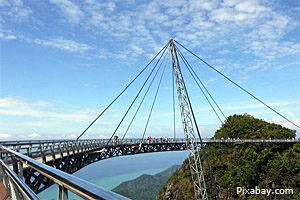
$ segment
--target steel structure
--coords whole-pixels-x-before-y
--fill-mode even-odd
[[[299,127],[217,70],[176,41],[172,39],[160,51],[143,69],[121,92],[95,119],[79,136],[76,140],[48,140],[26,141],[0,141],[0,199],[39,199],[37,194],[55,183],[59,186],[58,194],[58,198],[63,200],[68,199],[68,190],[86,199],[127,199],[117,194],[111,192],[71,175],[71,174],[92,163],[105,159],[118,156],[145,153],[168,151],[188,150],[189,154],[189,161],[195,195],[196,199],[208,199],[203,170],[199,152],[202,148],[204,157],[212,183],[216,193],[215,197],[219,200],[219,196],[211,169],[208,160],[207,155],[205,151],[206,147],[221,148],[227,148],[249,146],[253,146],[259,148],[265,145],[272,148],[288,148],[298,141],[294,139],[268,140],[262,140],[258,139],[250,140],[240,139],[202,140],[185,84],[177,55],[177,50],[179,55],[203,93],[203,91],[193,75],[194,71],[175,44],[178,44],[204,63],[254,98],[285,119],[299,128]],[[126,131],[121,141],[119,141],[113,137],[146,84],[151,75],[168,48],[168,44],[172,58],[173,88],[174,137],[175,137],[175,131],[174,81],[176,83],[178,99],[185,139],[156,139],[145,141],[144,137],[165,69],[164,66],[156,92],[146,126],[143,134],[142,139],[124,139]],[[147,68],[160,54],[160,56],[157,62],[112,135],[110,139],[78,140],[102,115],[130,86]],[[159,66],[136,112],[137,113],[155,78],[160,68]],[[225,115],[204,86],[203,86],[220,111],[226,120]],[[221,122],[222,122],[215,110],[204,92],[204,95]],[[199,81],[202,83],[198,76],[195,74]],[[135,114],[131,122],[134,120]]]
[[[69,190],[85,199],[109,199],[122,200],[127,198],[107,190],[81,179],[71,175],[63,171],[37,161],[34,159],[12,150],[4,146],[0,146],[1,150],[1,155],[0,164],[1,182],[4,186],[6,191],[5,199],[9,198],[18,200],[25,199],[40,199],[36,194],[43,190],[38,190],[44,183],[46,187],[41,187],[44,189],[55,183],[59,185],[58,199],[63,200],[68,200],[68,190]],[[1,187],[1,194],[5,190]],[[31,183],[35,182],[35,184]]]
[[[191,113],[191,107],[188,95],[183,78],[180,67],[174,42],[172,38],[169,43],[170,45],[170,50],[172,57],[172,64],[174,71],[175,78],[177,89],[178,99],[180,108],[181,116],[187,148],[189,153],[189,161],[190,169],[192,176],[193,185],[196,199],[199,195],[203,199],[208,199],[203,170],[201,162],[200,155],[198,152],[197,143],[194,131],[194,127],[193,124],[196,123],[193,119]]]
[[[37,199],[36,194],[46,189],[53,184],[58,182],[62,185],[67,185],[76,184],[79,188],[72,188],[69,190],[82,190],[88,186],[94,188],[93,191],[98,191],[97,195],[104,197],[107,191],[99,189],[95,186],[89,186],[92,184],[86,183],[79,185],[77,182],[78,178],[72,176],[71,174],[92,163],[105,159],[118,156],[167,151],[177,151],[186,150],[186,138],[176,138],[178,139],[169,138],[167,142],[160,139],[156,139],[149,143],[145,141],[139,149],[139,146],[143,139],[126,139],[121,142],[123,143],[111,141],[103,153],[101,150],[107,143],[109,139],[85,140],[44,140],[22,141],[0,141],[0,173],[1,175],[0,184],[3,182],[9,194],[14,196],[19,195],[17,199]],[[267,146],[272,148],[288,148],[298,141],[291,139],[278,139],[268,140],[254,139],[250,140],[244,139],[205,139],[201,142],[208,148],[223,148],[244,147],[252,146],[255,148],[263,148]],[[67,197],[67,191],[65,187],[59,187],[61,199]],[[199,139],[196,140],[198,150],[201,148]],[[68,173],[67,175],[61,171]]]

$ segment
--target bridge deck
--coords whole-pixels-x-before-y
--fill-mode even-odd
[[[25,155],[29,156],[42,163],[47,163],[52,161],[58,159],[62,160],[64,158],[88,151],[92,151],[97,154],[105,145],[108,141],[108,139],[99,139],[97,140],[44,140],[22,141],[1,141],[0,144],[15,150]],[[271,140],[251,139],[203,139],[203,143],[206,145],[215,144],[231,144],[238,145],[250,143],[271,143],[269,144],[278,143],[295,143],[298,139],[275,139]],[[123,141],[111,142],[108,147],[112,147],[116,146],[125,145],[123,146],[144,144],[153,145],[178,144],[186,144],[185,139],[181,138],[177,139],[172,138],[165,142],[162,138],[157,138],[150,141],[138,139],[126,139]],[[24,165],[24,170],[28,167],[25,163]],[[11,170],[13,165],[9,164]],[[75,147],[71,144],[76,144]],[[183,149],[177,149],[180,150],[185,150]],[[196,141],[199,143],[201,141]]]
[[[37,194],[50,186],[54,183],[52,175],[50,176],[39,171],[39,167],[50,166],[54,169],[62,171],[71,174],[92,163],[105,159],[118,156],[167,151],[177,151],[186,149],[186,143],[185,139],[174,139],[172,138],[167,141],[162,139],[154,139],[150,141],[138,139],[126,139],[123,141],[112,141],[106,146],[108,139],[90,140],[73,140],[19,141],[9,141],[1,142],[0,145],[7,146],[1,149],[9,149],[13,150],[21,155],[26,156],[20,161],[14,161],[15,156],[11,153],[9,155],[0,151],[1,159],[5,161],[14,172],[20,173],[20,162],[22,162],[22,176],[24,176],[25,183]],[[281,145],[281,148],[288,148],[298,141],[294,139],[282,139],[266,140],[254,139],[250,140],[230,139],[216,140],[208,139],[204,139],[203,142],[206,147],[214,146],[215,147],[222,147],[252,145],[255,147],[258,145],[269,145],[267,146]],[[40,166],[36,168],[26,164],[29,156],[40,163]],[[71,188],[78,194],[84,195],[85,194],[75,188]],[[201,149],[200,144],[197,148]],[[58,183],[64,185],[61,181]]]

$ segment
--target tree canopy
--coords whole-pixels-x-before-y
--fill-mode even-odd
[[[221,199],[300,199],[300,142],[296,142],[293,146],[284,148],[278,147],[253,145],[246,147],[242,147],[234,146],[230,148],[210,148],[206,151],[208,155],[209,161],[216,180],[217,188]],[[288,129],[276,124],[272,124],[262,120],[256,119],[248,114],[243,115],[236,115],[230,116],[224,125],[220,129],[216,131],[214,138],[238,138],[242,139],[247,138],[259,138],[266,139],[271,137],[280,139],[287,138],[291,138],[295,137],[295,131]],[[187,158],[179,170],[175,172],[164,186],[156,198],[159,199],[194,199],[193,188],[188,159]],[[243,187],[247,189],[254,189],[256,185],[260,189],[293,189],[293,194],[279,195],[272,194],[268,196],[262,195],[237,194],[237,187]],[[207,166],[203,158],[201,151],[202,160],[202,165],[204,170],[207,190],[210,199],[215,199],[211,181],[207,170]]]

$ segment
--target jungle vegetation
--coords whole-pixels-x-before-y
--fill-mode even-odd
[[[300,142],[284,146],[253,145],[245,146],[234,145],[226,148],[221,146],[211,147],[207,147],[206,150],[211,168],[214,174],[218,191],[221,199],[300,199]],[[243,139],[291,139],[295,137],[296,131],[283,127],[281,125],[269,123],[263,120],[257,119],[249,115],[246,114],[242,115],[236,115],[230,116],[220,129],[215,132],[214,139],[221,139],[236,138]],[[180,169],[176,171],[162,188],[155,199],[194,199],[191,174],[188,159],[186,159]],[[274,194],[268,195],[261,195],[237,194],[237,187],[243,187],[249,189],[255,188],[255,186],[261,189],[289,189],[293,189],[293,194],[279,195]],[[204,161],[202,152],[200,152],[202,164],[204,170],[207,190],[210,199],[215,199],[215,194],[208,172],[206,163]]]

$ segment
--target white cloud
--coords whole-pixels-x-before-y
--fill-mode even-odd
[[[88,52],[96,57],[103,58],[134,59],[142,55],[151,55],[158,50],[172,37],[192,49],[201,45],[202,52],[213,51],[222,48],[224,52],[228,52],[231,44],[242,54],[254,54],[257,58],[257,62],[267,59],[269,63],[273,60],[285,56],[300,54],[300,43],[296,41],[283,41],[285,35],[299,26],[298,20],[287,12],[283,12],[270,3],[254,0],[247,0],[243,1],[233,0],[218,1],[220,0],[163,1],[158,0],[133,2],[113,1],[108,2],[92,0],[79,1],[69,0],[48,0],[58,8],[60,18],[84,31],[90,31],[93,37],[107,38],[115,43],[109,49],[102,46],[97,49],[88,44],[81,43],[60,37],[45,39],[29,39],[28,41],[38,44],[71,52]],[[1,1],[0,6],[27,8],[21,0],[14,0],[10,3]],[[0,39],[16,39],[14,34],[4,34],[0,32]],[[28,15],[22,13],[24,19],[28,17],[32,11],[28,11]],[[248,73],[239,65],[240,72]],[[260,67],[254,67],[250,70],[260,70]]]
[[[1,29],[1,19],[0,22],[0,39],[8,40],[12,40],[17,39],[17,37],[9,32],[10,31],[2,30]]]
[[[41,136],[37,133],[32,133],[28,135],[28,137],[35,138],[39,138]]]
[[[287,42],[283,40],[284,36],[299,25],[298,19],[287,12],[283,12],[274,4],[256,0],[247,0],[243,1],[235,0],[228,0],[222,1],[216,0],[166,1],[154,0],[150,1],[124,2],[122,1],[110,2],[91,0],[80,1],[68,0],[48,0],[58,8],[60,16],[67,22],[79,26],[80,30],[89,30],[93,36],[100,37],[105,36],[116,43],[111,47],[118,50],[104,49],[99,50],[100,53],[92,52],[96,57],[105,58],[110,57],[114,54],[119,58],[134,58],[142,55],[149,55],[156,51],[172,37],[189,47],[201,46],[204,52],[206,49],[213,50],[221,48],[225,51],[229,44],[234,45],[237,50],[246,53],[251,53],[262,59],[274,60],[278,57],[289,55],[299,55],[300,51],[300,43],[296,41],[291,41]],[[35,39],[33,42],[43,45],[69,51],[76,51],[85,52],[92,49],[90,45],[78,43],[67,39],[59,38],[53,38],[49,39]],[[1,2],[0,6],[5,7],[5,6],[26,8],[21,0],[14,0],[10,3],[6,2]],[[258,70],[258,68],[253,68],[253,70]],[[102,53],[106,51],[110,53]]]
[[[77,110],[59,109],[55,108],[54,104],[50,102],[44,101],[29,102],[24,99],[17,98],[13,97],[9,97],[5,98],[0,98],[0,115],[14,116],[25,117],[30,117],[44,119],[53,119],[61,121],[82,122],[88,122],[92,120],[91,114],[95,115],[96,110],[86,109]],[[41,121],[42,125],[48,125],[42,123],[46,123]],[[30,122],[33,123],[35,122]]]
[[[82,19],[84,15],[84,14],[81,10],[77,4],[69,0],[50,0],[50,2],[54,4],[58,7],[60,12],[67,21],[68,22],[74,24],[79,24]]]
[[[71,134],[70,137],[71,138],[73,139],[78,137],[78,135]]]
[[[127,58],[127,55],[123,53],[125,52],[115,52],[113,53],[105,49],[101,49],[103,48],[99,49],[97,53],[96,52],[96,57],[98,57],[102,59],[103,58],[113,58],[122,59]]]
[[[246,102],[243,102],[243,103],[228,105],[221,106],[222,109],[227,110],[238,110],[253,109],[262,108],[266,108],[266,106],[260,103],[255,103],[250,104]],[[266,104],[272,107],[284,107],[292,105],[299,105],[299,102],[295,101],[282,101],[278,102],[269,102]]]
[[[288,116],[293,118],[294,117],[295,117],[294,113],[290,112],[292,111],[287,111],[286,113]]]
[[[98,30],[101,35],[103,34],[113,38],[118,41],[126,41],[127,46],[124,50],[126,57],[137,57],[142,53],[143,55],[152,52],[157,49],[172,36],[182,43],[191,47],[200,45],[204,48],[208,48],[207,45],[212,50],[221,46],[225,49],[227,44],[234,44],[237,49],[247,50],[259,57],[265,59],[274,60],[276,56],[293,55],[299,55],[299,44],[295,42],[286,43],[281,40],[286,33],[295,27],[297,20],[285,14],[277,12],[274,7],[255,0],[239,1],[226,1],[223,3],[219,1],[179,1],[175,3],[170,3],[163,1],[154,0],[146,3],[137,3],[134,9],[122,10],[114,12],[120,3],[114,4],[114,9],[107,12],[99,2],[91,1],[87,6],[82,6],[82,10],[85,10],[87,14],[84,25],[87,28]],[[239,39],[244,37],[246,40]]]
[[[295,125],[294,125],[288,121],[282,118],[278,117],[273,117],[270,121],[274,123],[279,124],[285,127],[291,129],[300,131],[299,130]],[[289,119],[291,120],[289,121],[291,121],[295,124],[300,127],[300,119],[293,117]]]
[[[6,139],[11,137],[13,135],[9,134],[0,133],[0,139]]]
[[[33,101],[31,102],[25,99],[14,97],[8,97],[4,98],[0,98],[0,114],[2,130],[8,132],[14,132],[12,138],[25,138],[24,130],[34,133],[38,132],[40,134],[40,138],[70,138],[68,137],[76,138],[95,118],[101,111],[101,109],[79,108],[62,108],[58,105],[54,103],[45,101]],[[111,108],[102,118],[100,118],[87,133],[92,135],[84,134],[83,138],[96,137],[101,133],[105,134],[114,130],[123,114],[123,110]],[[11,120],[12,118],[16,120]]]
[[[14,20],[15,21],[22,22],[27,20],[32,13],[32,10],[26,6],[24,4],[22,0],[11,0],[9,1],[4,0],[0,1],[0,7],[2,12],[1,13],[3,17],[7,17]]]
[[[243,1],[239,3],[235,6],[235,9],[238,11],[250,13],[255,13],[266,12],[270,11],[270,9],[264,6],[260,5],[258,1],[254,0],[246,0],[248,1]]]
[[[173,112],[168,112],[170,113],[166,113],[155,115],[151,118],[156,119],[154,118],[168,117],[173,116],[174,114]],[[175,116],[179,116],[180,114],[180,112],[175,112],[175,115]]]
[[[106,2],[104,6],[108,11],[113,12],[115,10],[116,6],[117,5],[113,2],[107,2],[107,4]]]
[[[98,138],[103,139],[108,139],[110,136],[102,134],[98,136]]]
[[[27,41],[32,42],[40,45],[47,46],[54,48],[60,49],[65,51],[76,52],[85,52],[90,50],[93,49],[92,47],[88,45],[83,43],[79,43],[71,40],[59,37],[55,38],[53,38],[48,40],[36,39],[29,40]]]
[[[37,44],[70,52],[89,53],[96,58],[117,58],[131,61],[143,55],[150,57],[156,52],[172,37],[191,49],[198,48],[200,54],[206,55],[213,53],[217,56],[225,57],[224,52],[239,52],[237,56],[245,55],[246,56],[253,55],[253,65],[243,63],[239,66],[231,66],[240,61],[231,62],[227,56],[223,61],[230,64],[224,73],[247,73],[251,71],[270,69],[274,60],[287,56],[298,56],[300,52],[300,44],[298,40],[285,41],[285,35],[299,27],[299,19],[292,14],[277,7],[271,2],[252,0],[227,0],[221,1],[217,0],[165,1],[156,0],[131,2],[123,1],[109,1],[86,0],[82,1],[66,0],[49,0],[59,12],[58,18],[72,24],[70,35],[87,32],[91,38],[101,38],[92,45],[83,43],[60,37],[51,37],[47,39],[38,38],[26,40]],[[11,3],[2,0],[0,6],[20,7],[26,9],[25,1],[15,0]],[[11,33],[3,33],[0,28],[0,39],[16,39],[18,35]],[[30,15],[35,13],[29,10],[26,18],[24,13],[22,19],[28,19]],[[58,20],[55,15],[53,20]],[[102,44],[102,38],[106,39]],[[218,50],[219,54],[214,53]]]

